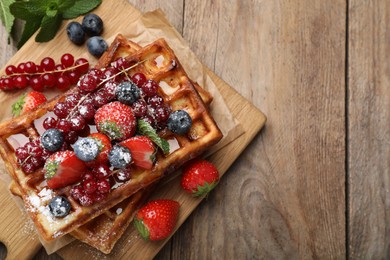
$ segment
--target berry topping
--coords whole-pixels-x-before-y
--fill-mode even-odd
[[[73,148],[76,155],[80,160],[87,162],[94,160],[98,155],[99,153],[99,148],[98,144],[95,139],[91,138],[81,138],[74,144]]]
[[[117,86],[116,91],[116,96],[119,101],[127,105],[131,105],[132,104],[139,99],[140,95],[140,90],[137,86],[136,84],[131,81],[124,81]]]
[[[148,137],[144,136],[135,136],[121,142],[121,146],[122,145],[126,147],[130,150],[132,157],[132,159],[135,165],[144,169],[152,169],[154,163],[156,158],[156,151],[155,147],[153,143]]]
[[[169,200],[164,200],[160,199],[149,202],[140,209],[136,215],[134,222],[136,228],[139,232],[142,238],[153,241],[161,240],[167,238],[171,234],[175,227],[177,222],[180,205],[177,201]]]
[[[113,176],[116,182],[121,183],[126,182],[124,181],[130,180],[131,176],[131,172],[132,172],[130,167],[126,167],[128,168],[120,169],[118,170]]]
[[[98,78],[95,76],[88,73],[88,74],[83,75],[80,79],[78,83],[78,87],[83,91],[87,92],[91,92],[97,88],[98,82]]]
[[[109,168],[106,164],[101,164],[95,167],[94,167],[92,171],[95,177],[100,180],[108,178],[111,173],[111,172]]]
[[[60,130],[53,128],[51,128],[47,130],[42,134],[41,139],[42,146],[47,150],[53,152],[58,151],[62,146],[64,142],[64,138],[63,134]]]
[[[82,23],[82,28],[87,35],[92,36],[96,36],[101,34],[103,30],[103,22],[101,18],[97,15],[92,13],[90,14],[88,14],[83,18]]]
[[[107,50],[108,46],[107,42],[101,37],[99,36],[94,36],[89,39],[88,38],[87,45],[88,51],[94,56],[99,57]]]
[[[132,110],[135,116],[137,117],[141,117],[145,115],[146,115],[148,108],[147,109],[147,104],[143,99],[139,99],[133,103],[132,106]]]
[[[54,189],[61,188],[80,181],[81,180],[86,169],[85,163],[76,157],[75,152],[67,150],[65,151],[58,151],[53,154],[46,160],[43,171],[47,184],[49,188]]]
[[[61,196],[57,196],[53,198],[48,205],[50,212],[56,217],[64,217],[68,215],[71,208],[71,204],[70,203],[65,197]]]
[[[145,84],[141,85],[143,86],[141,87],[144,94],[149,97],[153,96],[157,94],[158,85],[156,81],[152,80],[148,80]]]
[[[192,125],[192,120],[190,116],[186,111],[182,110],[179,110],[172,112],[169,116],[167,123],[167,125],[168,129],[172,131],[173,133],[182,135],[187,133],[191,127]]]
[[[73,21],[68,24],[66,29],[67,31],[68,38],[75,44],[77,45],[81,45],[84,43],[85,39],[85,33],[83,29],[81,24]]]
[[[17,102],[12,105],[12,112],[14,116],[17,116],[26,112],[30,111],[36,107],[47,101],[46,96],[41,93],[36,91],[32,91],[27,94],[23,94],[18,100]]]
[[[183,167],[183,175],[181,181],[181,185],[184,190],[194,196],[201,196],[206,194],[210,192],[217,184],[219,180],[219,173],[216,167],[212,163],[205,160],[194,160],[196,161],[191,161]]]
[[[100,193],[105,194],[109,192],[111,188],[110,184],[107,180],[103,179],[104,180],[99,180],[97,183],[97,189]]]
[[[140,73],[135,73],[131,78],[131,79],[137,86],[141,88],[146,82],[147,80],[144,74]]]
[[[119,145],[114,145],[116,146],[113,146],[108,155],[108,158],[111,166],[115,168],[125,168],[131,163],[132,159],[131,153],[130,153],[129,149],[123,146]]]
[[[112,140],[124,140],[134,135],[136,128],[136,121],[132,111],[130,107],[117,101],[106,104],[98,109],[95,115],[95,121],[98,131],[105,134]]]
[[[105,135],[101,133],[94,133],[89,136],[89,137],[93,139],[97,142],[99,149],[99,153],[96,159],[95,160],[96,163],[107,163],[108,161],[108,153],[111,149],[112,146],[111,143],[110,139]]]
[[[88,179],[83,182],[83,188],[85,192],[85,193],[90,194],[96,193],[94,192],[96,191],[98,187],[97,188],[97,183],[92,179]]]

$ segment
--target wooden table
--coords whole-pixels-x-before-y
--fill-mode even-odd
[[[390,2],[385,0],[369,1],[358,0],[336,1],[309,0],[291,1],[210,1],[192,0],[152,1],[130,0],[133,5],[143,11],[161,8],[203,62],[268,116],[267,125],[229,170],[218,186],[178,231],[156,258],[195,259],[345,258],[378,259],[390,258],[390,23]],[[5,31],[1,26],[0,62],[3,66],[16,51],[14,43],[8,46]],[[56,255],[48,257],[42,249],[35,259],[59,259]],[[5,249],[1,248],[0,258],[4,257]]]

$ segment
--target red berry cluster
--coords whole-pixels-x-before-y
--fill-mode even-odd
[[[90,171],[85,174],[82,181],[78,184],[72,187],[70,193],[73,198],[79,201],[82,206],[90,206],[97,202],[101,201],[107,196],[110,191],[112,186],[117,182],[122,183],[130,179],[130,169],[123,169],[118,171],[112,172],[106,164],[102,164],[97,166],[96,166]]]
[[[89,63],[85,58],[80,58],[75,61],[73,55],[67,53],[61,56],[61,62],[55,65],[55,61],[50,57],[46,57],[41,60],[40,64],[36,64],[31,61],[19,63],[17,66],[11,65],[7,66],[5,70],[6,76],[0,77],[0,89],[5,90],[22,89],[28,86],[37,91],[42,91],[46,88],[52,88],[56,87],[60,90],[64,90],[68,89],[70,85],[76,84],[82,74],[86,73],[89,67]]]
[[[34,172],[43,166],[47,158],[50,156],[51,152],[50,152],[42,147],[39,139],[35,139],[35,140],[27,143],[23,146],[19,147],[15,150],[15,154],[17,159],[18,164],[19,164],[24,172],[29,174]]]

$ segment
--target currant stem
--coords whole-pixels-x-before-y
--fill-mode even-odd
[[[82,66],[88,64],[88,62],[84,62],[86,63],[83,63],[70,67],[60,70],[46,71],[42,72],[30,73],[17,73],[10,75],[8,75],[2,78],[10,78],[14,76],[24,75],[27,76],[41,75],[49,73],[60,73],[64,72],[69,71]]]

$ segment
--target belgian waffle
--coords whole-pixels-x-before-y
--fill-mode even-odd
[[[82,207],[69,194],[69,188],[52,191],[47,188],[44,181],[42,170],[39,170],[27,176],[18,166],[14,152],[15,149],[9,141],[9,137],[20,134],[27,136],[30,140],[39,137],[39,133],[34,124],[37,120],[51,111],[56,103],[64,99],[64,94],[42,105],[31,112],[11,120],[0,125],[0,152],[11,175],[20,188],[26,208],[42,236],[46,240],[51,240],[70,232],[105,212],[119,203],[128,198],[140,189],[147,187],[168,173],[180,167],[182,163],[196,156],[219,140],[222,135],[201,99],[172,51],[163,39],[161,39],[141,49],[126,58],[130,63],[135,64],[141,61],[147,60],[133,69],[128,73],[143,72],[147,78],[166,83],[160,90],[165,102],[171,106],[172,110],[184,109],[188,111],[193,120],[193,125],[189,133],[185,136],[177,136],[173,134],[166,134],[164,138],[177,140],[178,148],[167,156],[158,153],[157,162],[151,171],[139,171],[126,183],[110,192],[106,199],[89,207]],[[49,215],[46,208],[47,198],[51,192],[67,197],[73,208],[67,217],[56,219]]]

